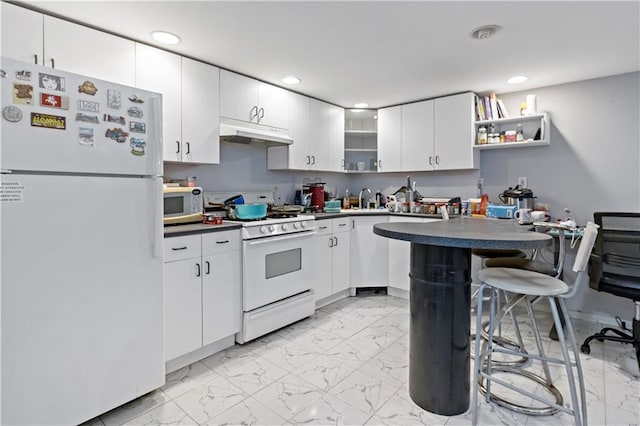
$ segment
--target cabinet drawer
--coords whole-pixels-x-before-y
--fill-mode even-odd
[[[318,220],[316,221],[317,229],[317,235],[327,235],[332,233],[332,221],[331,219],[327,219],[325,220]]]
[[[333,233],[347,232],[350,231],[350,219],[349,217],[345,217],[343,218],[338,218],[332,219],[332,229]]]
[[[240,230],[232,230],[230,231],[225,231],[203,234],[202,235],[202,254],[204,256],[235,250],[240,250]]]
[[[184,259],[197,257],[201,257],[201,238],[199,234],[179,237],[167,238],[164,239],[164,256],[163,260],[165,263]]]

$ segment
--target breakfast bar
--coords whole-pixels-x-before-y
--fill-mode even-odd
[[[410,266],[410,348],[409,393],[413,401],[425,410],[442,415],[456,415],[466,412],[469,407],[470,373],[470,314],[471,250],[475,248],[500,249],[531,249],[540,248],[551,244],[552,239],[549,235],[533,232],[531,226],[523,226],[514,221],[462,217],[449,220],[426,223],[382,223],[374,225],[374,233],[387,238],[409,241],[411,245]]]

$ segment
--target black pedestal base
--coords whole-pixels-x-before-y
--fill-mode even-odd
[[[432,246],[411,243],[410,286],[410,345],[409,394],[416,404],[426,410],[437,414],[450,416],[466,412],[469,406],[470,374],[470,294],[471,272],[471,250],[467,248]]]

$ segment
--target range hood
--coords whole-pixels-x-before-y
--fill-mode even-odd
[[[285,146],[293,143],[293,139],[287,134],[283,132],[272,131],[267,128],[261,128],[262,126],[255,125],[230,120],[228,121],[221,119],[220,124],[220,140],[226,142],[266,146]]]

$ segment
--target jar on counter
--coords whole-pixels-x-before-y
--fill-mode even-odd
[[[477,144],[479,145],[483,145],[488,143],[488,139],[487,130],[485,127],[481,127],[478,129],[477,140]]]
[[[516,131],[510,130],[505,132],[505,141],[508,142],[515,142],[516,140]]]

